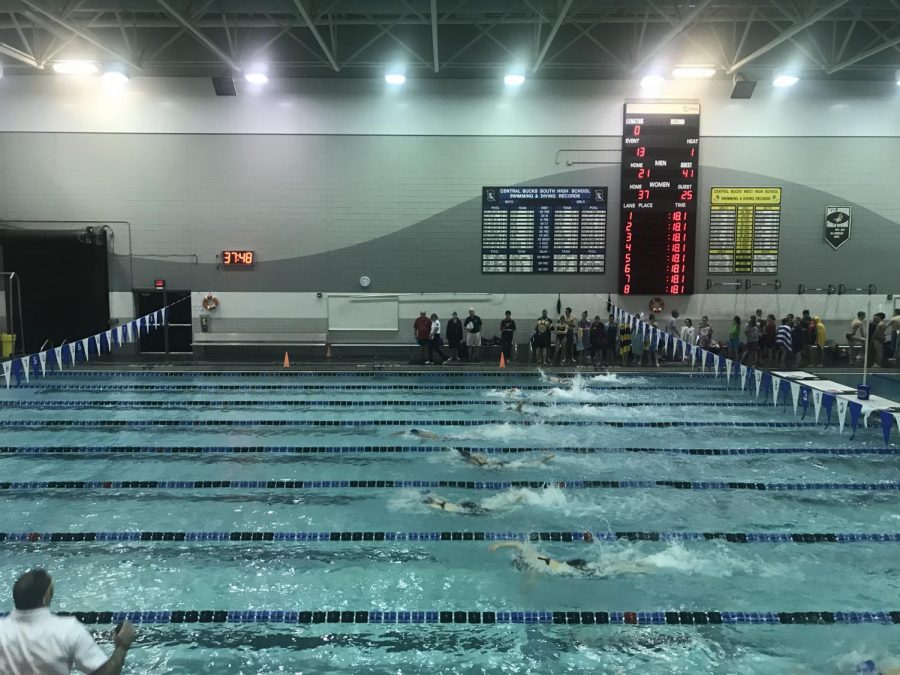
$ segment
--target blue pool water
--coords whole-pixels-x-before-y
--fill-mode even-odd
[[[252,615],[261,622],[143,623],[127,667],[134,673],[495,673],[632,672],[715,673],[854,673],[857,664],[872,657],[885,666],[900,666],[896,624],[788,625],[732,621],[726,612],[874,612],[900,609],[896,556],[900,545],[900,445],[885,446],[880,428],[861,429],[854,438],[752,397],[721,378],[671,375],[586,376],[573,383],[544,383],[536,376],[391,375],[302,375],[58,376],[0,393],[0,498],[4,502],[0,570],[8,585],[25,568],[44,565],[56,575],[56,610],[80,612],[230,610],[283,610],[360,613],[368,623],[272,622],[270,615]],[[491,544],[521,538],[538,554],[558,560],[584,559],[591,574],[553,574],[518,563],[514,549],[490,550]],[[633,625],[623,612],[682,612],[714,622],[701,625]],[[422,503],[427,489],[445,500],[478,504],[479,515],[438,511]],[[385,619],[375,611],[465,612],[442,623],[439,614]],[[456,448],[468,448],[498,465],[479,467],[465,462]],[[227,481],[226,487],[178,488],[183,481]],[[240,488],[242,481],[290,481],[289,486]],[[549,612],[515,623],[502,612]],[[875,390],[889,397],[896,381],[883,375]],[[4,485],[63,480],[54,487]],[[593,625],[560,625],[589,615]],[[413,426],[436,436],[422,439],[409,432]],[[109,626],[90,624],[104,641]]]

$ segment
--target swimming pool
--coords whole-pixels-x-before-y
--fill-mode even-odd
[[[483,673],[610,672],[752,673],[851,672],[866,658],[900,666],[892,646],[900,616],[883,613],[900,608],[895,560],[900,537],[898,445],[885,446],[879,430],[838,434],[727,386],[724,378],[672,374],[584,376],[574,383],[548,383],[531,374],[328,373],[324,374],[100,374],[79,371],[0,393],[0,496],[5,504],[0,571],[9,582],[26,567],[45,566],[56,576],[56,610],[76,612],[103,635],[122,611],[140,612],[139,641],[129,656],[130,673],[380,672]],[[521,540],[549,559],[585,559],[589,573],[552,574],[532,569],[512,549],[488,550],[491,544]],[[423,504],[427,492],[454,503],[475,502],[479,514],[446,512]],[[497,466],[474,466],[456,449],[468,449]],[[421,438],[409,433],[415,427],[436,437]]]

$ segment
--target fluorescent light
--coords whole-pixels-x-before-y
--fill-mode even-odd
[[[791,74],[779,74],[774,78],[773,82],[773,86],[778,87],[789,87],[795,85],[799,80],[799,76]]]
[[[400,85],[404,84],[406,80],[406,76],[400,73],[390,73],[385,75],[385,79],[386,83],[393,85]]]
[[[642,87],[653,87],[658,86],[664,83],[665,79],[660,75],[656,74],[652,74],[643,77],[640,83]]]
[[[718,70],[713,66],[676,66],[672,71],[672,77],[678,79],[701,78],[709,78],[714,76]]]
[[[125,73],[118,71],[108,71],[103,74],[103,79],[106,84],[118,86],[126,84],[130,78]]]
[[[522,85],[525,81],[525,76],[521,74],[507,74],[504,78],[505,85],[510,86],[518,86]]]
[[[53,64],[53,70],[57,73],[71,75],[90,75],[95,74],[98,70],[96,63],[85,61],[61,61]]]
[[[246,81],[251,84],[258,85],[263,85],[267,83],[268,79],[267,75],[261,72],[249,72],[244,75]]]
[[[896,82],[899,87],[900,85],[900,69],[898,69],[895,74]]]

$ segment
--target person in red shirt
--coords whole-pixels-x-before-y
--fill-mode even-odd
[[[419,316],[414,323],[414,328],[415,338],[420,348],[421,360],[423,364],[427,360],[427,349],[431,341],[431,330],[432,322],[428,317],[426,311],[422,310]]]

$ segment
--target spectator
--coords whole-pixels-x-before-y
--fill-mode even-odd
[[[590,346],[590,329],[591,323],[588,318],[588,312],[584,311],[578,324],[576,340],[576,350],[579,362],[585,365],[587,364],[587,357]]]
[[[507,363],[511,362],[513,358],[513,353],[514,337],[517,326],[515,321],[511,317],[511,311],[507,310],[505,313],[505,318],[500,322],[501,344],[501,350]]]
[[[621,360],[623,366],[627,366],[630,358],[632,338],[631,331],[631,324],[624,320],[618,325],[617,330],[618,339],[617,340],[618,349]]]
[[[568,328],[566,336],[566,351],[563,360],[570,359],[573,364],[576,363],[576,345],[575,347],[577,324],[577,320],[570,307],[566,307],[565,312],[565,320]]]
[[[447,357],[442,350],[441,326],[437,313],[432,313],[430,318],[431,320],[429,351],[429,358],[425,365],[431,365],[434,361],[434,350],[438,353],[441,358],[441,364],[447,361]]]
[[[631,336],[631,354],[635,366],[643,366],[643,356],[645,352],[645,347],[649,334],[648,326],[642,322]]]
[[[884,365],[883,361],[886,332],[890,325],[884,313],[876,313],[874,316],[876,325],[872,331],[873,338],[873,344],[874,358],[872,367],[879,368]]]
[[[741,320],[739,316],[734,316],[729,331],[729,337],[727,351],[727,357],[736,361],[740,359],[740,346]]]
[[[421,362],[425,363],[427,360],[426,356],[428,347],[431,343],[431,321],[428,317],[425,310],[421,310],[419,317],[414,321],[414,330],[415,338],[420,348]]]
[[[535,333],[533,337],[533,342],[536,354],[536,362],[540,365],[545,365],[550,363],[549,352],[551,345],[551,335],[553,328],[553,322],[549,319],[546,308],[535,323]]]
[[[759,364],[759,340],[760,336],[756,316],[751,316],[744,331],[746,342],[745,350],[744,354],[747,358],[747,365],[755,367]],[[744,361],[742,356],[741,362]]]
[[[684,344],[684,350],[692,350],[695,342],[695,331],[691,319],[687,318],[683,321],[683,326],[681,330],[680,337]],[[682,361],[686,363],[689,357],[689,351],[685,351],[683,354]]]
[[[446,334],[448,345],[451,351],[451,359],[455,361],[459,361],[461,349],[461,344],[463,340],[463,332],[462,323],[458,317],[457,312],[452,312],[452,318],[447,322]]]
[[[791,351],[794,355],[793,362],[793,367],[799,368],[801,364],[802,355],[804,351],[806,336],[807,334],[802,325],[802,319],[795,318],[791,327]]]
[[[665,337],[662,332],[657,329],[657,322],[656,322],[654,314],[649,314],[649,325],[651,330],[647,332],[648,339],[645,343],[646,350],[648,355],[648,365],[654,365],[660,368],[659,357],[661,342]]]
[[[823,367],[825,358],[825,350],[827,342],[827,334],[826,327],[819,316],[814,317],[815,331],[815,346],[817,347],[819,355],[818,366]]]
[[[606,326],[606,335],[607,355],[606,362],[609,367],[615,366],[616,361],[617,349],[618,327],[613,314],[609,314]]]
[[[590,357],[593,365],[597,365],[598,356],[602,367],[605,353],[607,349],[607,334],[606,327],[603,323],[599,315],[595,315],[594,319],[590,326],[589,331]]]
[[[702,316],[697,333],[697,345],[706,350],[710,349],[712,343],[713,331],[709,323],[707,316]]]
[[[666,321],[665,332],[671,336],[669,343],[670,346],[667,351],[666,356],[666,360],[674,360],[677,355],[676,343],[673,338],[678,338],[680,334],[678,326],[677,320],[680,315],[677,310],[672,310],[670,318]]]
[[[768,314],[766,321],[765,330],[761,330],[760,348],[763,349],[763,335],[765,335],[765,353],[761,355],[770,365],[774,365],[777,356],[776,341],[776,335],[778,327],[778,322],[773,314]]]
[[[791,329],[788,319],[784,318],[776,333],[775,346],[776,354],[773,359],[773,365],[782,366],[787,366],[789,360],[789,356],[792,352],[792,340]]]
[[[566,360],[567,339],[570,329],[568,321],[565,315],[561,315],[556,326],[555,332],[556,340],[556,345],[553,359],[554,365],[560,365],[560,355],[564,366]]]
[[[468,349],[468,358],[472,361],[478,361],[479,348],[481,343],[481,335],[482,321],[480,317],[476,315],[474,308],[469,308],[467,318],[463,321],[463,326],[466,336],[466,345]]]
[[[866,313],[861,311],[857,313],[857,318],[851,322],[850,329],[846,336],[849,348],[849,360],[850,364],[862,362],[862,355],[866,339],[864,321],[866,317]],[[859,348],[859,355],[854,358],[854,348]]]
[[[810,309],[803,309],[799,324],[804,332],[804,342],[802,351],[803,361],[807,364],[812,363],[811,352],[811,346],[814,342],[814,337],[815,325],[810,313]]]
[[[11,675],[68,675],[73,667],[84,673],[95,675],[120,675],[127,652],[136,635],[132,624],[126,620],[114,634],[115,650],[108,660],[86,628],[74,617],[61,617],[52,614],[49,609],[54,590],[52,578],[43,569],[34,569],[19,577],[13,587],[14,611],[0,620],[0,673]]]
[[[894,364],[900,366],[900,354],[898,354],[898,347],[900,347],[900,308],[896,308],[890,321],[892,332],[892,339],[891,343],[892,347],[892,357],[894,361]]]

